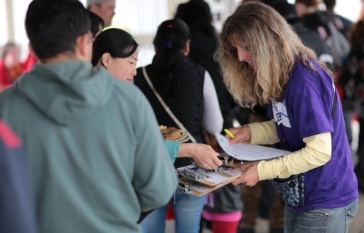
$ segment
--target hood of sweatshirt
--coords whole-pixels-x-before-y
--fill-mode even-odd
[[[89,116],[107,103],[111,96],[113,84],[113,78],[102,68],[93,68],[91,64],[79,61],[68,61],[49,64],[43,64],[35,65],[31,72],[24,75],[21,79],[16,82],[15,89],[18,93],[22,95],[37,107],[42,113],[55,122],[61,125],[71,125]]]

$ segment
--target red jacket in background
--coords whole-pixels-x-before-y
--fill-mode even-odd
[[[1,59],[0,62],[0,90],[1,90],[8,87],[12,85],[16,79],[20,77],[23,74],[31,70],[32,66],[37,63],[37,58],[31,53],[29,53],[27,58],[25,62],[21,63],[18,65],[9,69],[5,67],[5,65]]]

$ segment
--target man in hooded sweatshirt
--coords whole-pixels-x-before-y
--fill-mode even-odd
[[[0,117],[13,128],[16,134],[22,139],[27,158],[27,163],[31,176],[31,183],[37,216],[39,232],[44,233],[60,233],[141,232],[137,222],[141,213],[165,205],[173,195],[177,185],[177,180],[152,109],[142,93],[135,86],[113,79],[104,69],[93,68],[91,64],[92,42],[88,12],[78,0],[33,0],[27,10],[25,24],[31,47],[41,63],[36,65],[33,70],[19,79],[15,85],[0,94]]]

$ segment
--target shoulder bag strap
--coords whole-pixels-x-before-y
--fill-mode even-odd
[[[331,116],[333,119],[336,111],[337,101],[337,96],[338,94],[335,87],[334,90],[334,100],[331,112]]]
[[[178,127],[188,133],[190,140],[195,143],[196,141],[196,140],[183,125],[173,113],[156,90],[153,85],[149,78],[149,77],[146,71],[146,67],[143,67],[142,70],[144,76],[148,84],[163,107],[164,107],[165,110],[176,124]]]

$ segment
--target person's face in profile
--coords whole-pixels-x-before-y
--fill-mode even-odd
[[[115,14],[115,0],[109,0],[99,4],[95,4],[95,7],[92,7],[92,11],[98,15],[102,18],[106,27],[111,25],[112,19]]]
[[[132,83],[135,75],[137,74],[136,67],[138,59],[138,50],[136,50],[132,55],[126,58],[116,58],[118,57],[112,58],[114,57],[109,56],[108,57],[103,59],[103,65],[112,76],[120,80]],[[107,55],[104,54],[103,56],[107,56]]]
[[[237,55],[238,60],[241,62],[245,62],[249,64],[253,69],[254,67],[254,65],[252,61],[251,62],[251,57],[245,44],[242,42],[236,39],[232,41],[232,47],[235,48]]]
[[[4,63],[7,68],[18,66],[16,65],[20,64],[20,52],[18,47],[14,46],[10,46],[4,58]]]

